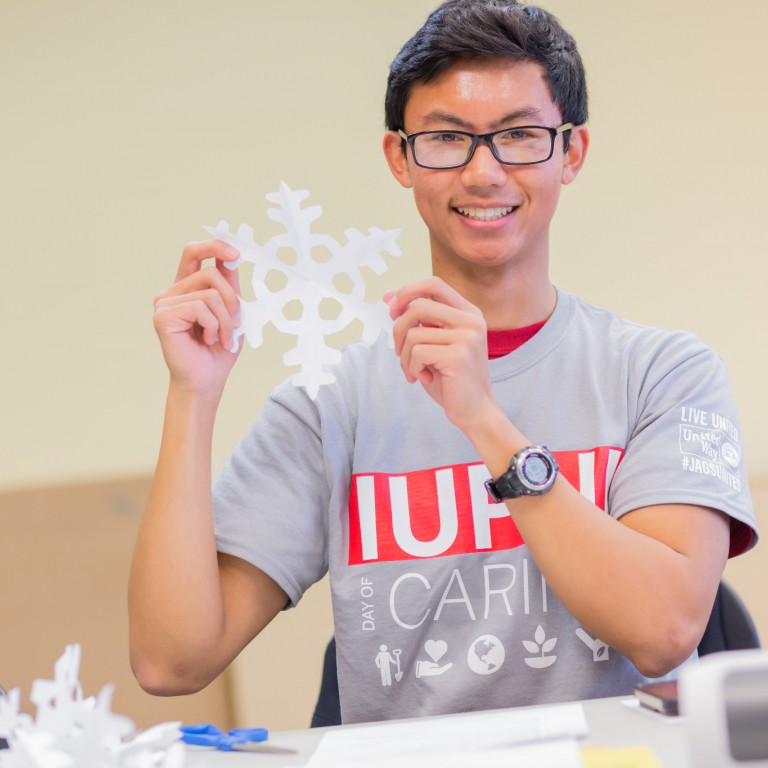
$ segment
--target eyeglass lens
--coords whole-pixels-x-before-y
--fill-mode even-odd
[[[508,129],[494,134],[491,139],[497,157],[504,163],[517,164],[530,164],[544,161],[549,157],[553,149],[554,138],[548,129],[540,127],[518,127]],[[435,131],[421,134],[415,137],[412,145],[417,162],[435,168],[445,168],[463,165],[467,160],[473,147],[473,137],[464,133],[447,131]]]

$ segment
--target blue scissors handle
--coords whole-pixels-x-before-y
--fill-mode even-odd
[[[229,736],[236,738],[242,737],[247,742],[261,742],[267,740],[268,736],[268,729],[264,728],[236,728],[229,731]]]
[[[181,726],[181,741],[189,745],[208,746],[225,751],[232,751],[235,746],[253,742],[261,742],[268,739],[268,730],[264,728],[235,728],[226,733],[216,726],[211,724],[194,724]]]

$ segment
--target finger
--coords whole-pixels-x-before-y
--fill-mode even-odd
[[[396,291],[388,291],[385,295],[385,300],[389,305],[391,317],[396,318],[406,311],[410,304],[417,298],[426,298],[459,309],[465,310],[476,309],[469,301],[439,278],[435,277],[430,278],[407,285]]]
[[[200,326],[204,341],[209,344],[220,339],[223,346],[231,347],[234,340],[234,329],[239,325],[225,304],[220,293],[215,288],[190,293],[165,297],[156,303],[156,314],[164,318],[169,333],[178,332],[196,324]],[[167,326],[170,322],[172,327]]]
[[[221,303],[213,300],[208,295],[192,295],[171,299],[157,307],[155,315],[158,332],[164,330],[169,335],[186,331],[191,332],[195,338],[202,338],[206,344],[212,344],[220,340],[224,348],[231,349],[234,345],[235,331],[236,325]]]
[[[393,333],[396,353],[400,354],[403,343],[412,329],[423,326],[429,326],[448,329],[466,329],[471,334],[486,339],[485,324],[482,314],[471,305],[466,309],[458,309],[436,301],[420,297],[412,301],[407,309],[396,321]]]
[[[213,289],[219,293],[229,313],[239,321],[240,302],[239,297],[239,291],[235,289],[225,275],[222,275],[220,271],[214,267],[209,267],[193,273],[174,283],[155,297],[155,304],[167,298],[188,295],[202,290]]]
[[[224,263],[236,261],[240,255],[237,249],[220,240],[203,241],[188,243],[183,250],[182,255],[176,277],[176,282],[200,270],[203,262],[208,259],[213,259],[218,262]]]
[[[451,308],[428,299],[418,298],[413,301],[405,312],[396,320],[393,332],[396,354],[401,354],[406,339],[412,331],[425,325],[442,328],[447,327],[452,327],[458,320],[450,314],[457,312]]]
[[[400,357],[400,365],[410,384],[419,379],[425,370],[439,363],[440,357],[445,351],[438,348],[451,345],[453,333],[446,333],[444,329],[420,326],[411,330],[404,341]],[[430,370],[430,381],[433,375]]]
[[[420,368],[425,366],[434,369],[442,374],[452,375],[461,371],[474,371],[477,367],[478,352],[472,334],[465,329],[445,329],[421,326],[413,329],[406,337],[400,357],[404,370],[413,374]]]
[[[406,378],[411,384],[418,381],[424,385],[430,385],[441,373],[440,368],[441,358],[444,353],[445,347],[426,344],[416,344],[410,351],[407,366],[403,367]]]
[[[210,347],[220,339],[220,321],[203,299],[192,299],[175,305],[162,305],[157,308],[154,315],[154,323],[159,336],[170,336],[182,333],[191,333]]]

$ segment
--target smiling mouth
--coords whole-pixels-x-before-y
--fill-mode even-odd
[[[481,208],[469,207],[458,207],[455,209],[460,215],[474,220],[485,221],[492,221],[500,219],[517,209],[515,205],[508,207]]]

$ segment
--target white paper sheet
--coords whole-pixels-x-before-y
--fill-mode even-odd
[[[345,768],[355,766],[400,768],[463,767],[478,764],[485,766],[514,766],[518,768],[581,768],[581,762],[576,738],[587,734],[586,722],[581,704],[568,704],[531,709],[509,710],[416,720],[397,721],[373,726],[363,726],[331,731],[325,734],[306,768]]]

